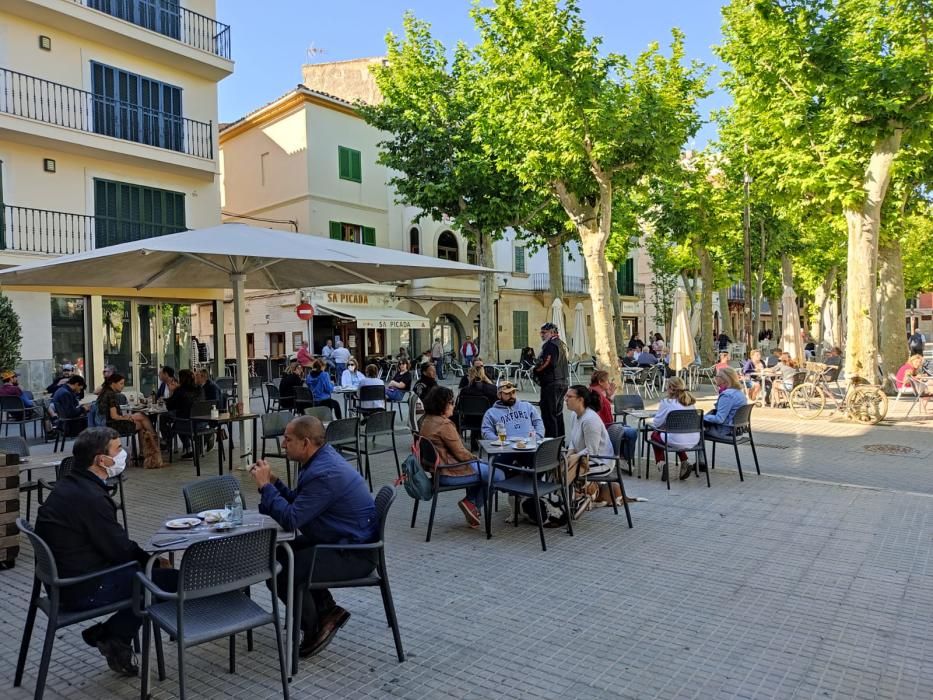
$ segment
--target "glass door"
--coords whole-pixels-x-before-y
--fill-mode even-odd
[[[159,310],[157,304],[139,303],[136,307],[136,316],[139,340],[134,349],[136,375],[137,373],[139,391],[147,396],[157,389],[159,383],[158,374],[162,364],[159,339]]]
[[[126,388],[136,388],[133,366],[131,304],[128,300],[103,298],[104,361],[106,365],[112,365],[116,372],[126,377]]]

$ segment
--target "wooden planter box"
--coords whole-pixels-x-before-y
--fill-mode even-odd
[[[7,455],[0,452],[0,568],[11,568],[14,564],[19,552],[19,532],[15,523],[20,511],[20,494],[19,459],[17,455]]]

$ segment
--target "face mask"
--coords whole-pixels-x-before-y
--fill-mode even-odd
[[[127,454],[125,450],[121,449],[119,453],[114,457],[112,457],[114,464],[105,468],[108,478],[113,478],[118,476],[124,471],[126,466]]]

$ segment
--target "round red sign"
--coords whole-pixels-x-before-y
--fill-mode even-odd
[[[305,303],[301,303],[296,308],[296,312],[298,316],[301,320],[308,320],[312,318],[314,314],[314,308],[311,304]]]

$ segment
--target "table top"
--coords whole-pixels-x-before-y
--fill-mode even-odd
[[[237,416],[232,416],[228,413],[220,413],[216,418],[209,415],[204,416],[192,415],[190,419],[216,424],[239,422],[247,420],[252,420],[260,418],[260,414],[256,413],[241,414]]]
[[[282,529],[275,520],[254,510],[244,510],[243,524],[228,530],[215,530],[213,525],[209,525],[203,522],[193,528],[184,530],[170,529],[163,524],[161,528],[151,535],[142,547],[145,551],[153,553],[173,551],[183,551],[195,543],[242,533],[245,529],[264,528],[277,528],[277,541],[282,542],[293,541],[296,537],[296,533]],[[189,514],[166,517],[164,523],[176,518],[195,517]]]
[[[350,386],[337,386],[333,388],[332,393],[358,393],[358,387]]]
[[[622,413],[626,415],[641,419],[647,419],[653,417],[658,412],[655,410],[631,409],[623,409]]]
[[[544,438],[540,439],[532,446],[522,449],[516,448],[516,442],[518,438],[512,438],[507,440],[506,445],[499,445],[497,440],[480,440],[479,443],[484,452],[491,455],[496,454],[529,453],[534,453],[539,445],[553,438]]]

